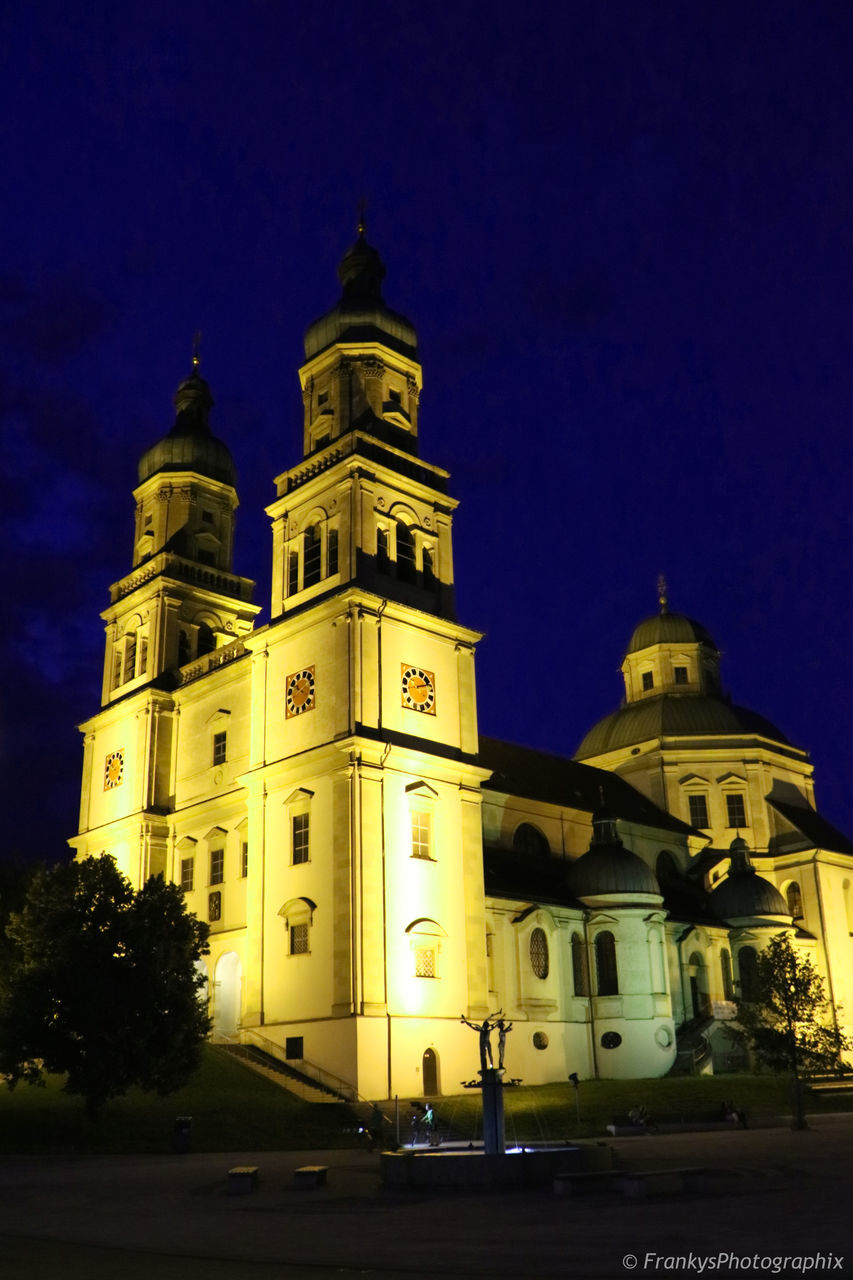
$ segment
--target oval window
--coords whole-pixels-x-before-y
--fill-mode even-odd
[[[534,1048],[538,1050],[543,1050],[548,1047],[549,1041],[547,1034],[541,1031],[538,1031],[534,1033],[532,1040]]]
[[[606,1049],[613,1049],[619,1047],[622,1042],[622,1037],[618,1032],[612,1031],[608,1031],[603,1034],[601,1038],[601,1046]]]
[[[543,930],[537,927],[532,932],[530,936],[530,958],[532,970],[537,978],[542,979],[547,978],[549,971],[549,958],[547,938]]]

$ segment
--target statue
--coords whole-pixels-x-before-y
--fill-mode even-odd
[[[505,1020],[503,1016],[499,1016],[495,1025],[499,1031],[498,1040],[498,1069],[502,1071],[504,1068],[504,1059],[507,1034],[512,1030],[513,1024]]]
[[[481,1071],[485,1072],[487,1067],[492,1070],[494,1066],[490,1037],[493,1026],[490,1022],[488,1017],[484,1019],[483,1024],[476,1024],[468,1020],[464,1015],[460,1015],[460,1021],[479,1033],[479,1043],[481,1067]]]
[[[498,1070],[503,1070],[506,1039],[507,1034],[512,1030],[512,1023],[504,1020],[503,1011],[499,1010],[496,1014],[490,1015],[480,1024],[473,1023],[464,1016],[460,1014],[460,1021],[474,1030],[478,1031],[481,1067],[481,1072],[494,1068],[494,1061],[491,1044],[491,1034],[493,1030],[498,1030]]]

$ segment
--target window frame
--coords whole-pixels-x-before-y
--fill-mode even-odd
[[[748,817],[745,791],[727,791],[724,795],[726,810],[726,829],[739,830],[750,827]],[[738,803],[740,807],[738,816],[743,820],[733,822],[732,806]]]

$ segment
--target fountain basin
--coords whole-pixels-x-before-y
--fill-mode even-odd
[[[492,1189],[519,1187],[549,1186],[558,1174],[609,1170],[613,1163],[612,1147],[603,1144],[530,1148],[499,1154],[487,1154],[481,1149],[383,1152],[379,1160],[383,1186],[395,1189],[427,1189],[431,1190]]]

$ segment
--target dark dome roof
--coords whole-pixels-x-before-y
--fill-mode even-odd
[[[605,717],[589,730],[575,753],[576,758],[583,759],[652,739],[673,736],[704,737],[709,735],[762,736],[782,744],[790,745],[787,739],[775,725],[755,712],[732,704],[721,698],[705,694],[663,693],[625,706]]]
[[[699,643],[707,645],[716,651],[716,645],[709,632],[699,623],[683,615],[666,612],[660,612],[641,622],[634,630],[627,650],[628,654],[635,653],[650,646],[661,643]]]
[[[310,359],[335,342],[380,342],[413,359],[417,359],[417,335],[414,327],[408,319],[387,307],[382,297],[381,287],[386,271],[378,252],[366,242],[361,229],[358,239],[346,252],[338,268],[338,276],[342,286],[342,296],[337,305],[314,322],[307,330],[304,342],[306,359]]]
[[[715,917],[722,919],[757,916],[790,916],[790,911],[780,891],[768,881],[757,874],[752,867],[747,867],[732,872],[710,895],[710,909]]]
[[[174,398],[177,413],[175,423],[170,432],[146,451],[140,460],[138,470],[140,483],[159,471],[191,471],[232,486],[236,485],[236,471],[231,454],[226,445],[211,434],[208,425],[208,416],[213,400],[208,383],[195,372],[180,384]]]
[[[608,894],[624,897],[636,894],[661,896],[658,882],[654,873],[640,857],[624,847],[616,832],[615,824],[606,812],[600,811],[593,815],[593,839],[589,850],[569,866],[569,883],[572,893],[580,899]]]

